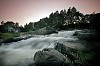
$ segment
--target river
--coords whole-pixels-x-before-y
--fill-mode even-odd
[[[59,31],[58,33],[54,33],[49,35],[33,35],[33,37],[25,40],[23,40],[16,42],[8,43],[4,44],[1,46],[0,47],[0,65],[5,66],[29,66],[29,64],[34,63],[34,62],[33,58],[35,53],[38,51],[43,49],[44,48],[54,48],[56,42],[59,42],[64,43],[69,47],[81,49],[85,47],[81,44],[79,43],[78,42],[78,38],[74,36],[73,35],[75,31]]]

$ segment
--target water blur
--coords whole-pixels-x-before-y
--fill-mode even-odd
[[[76,45],[75,42],[76,40],[77,42],[78,38],[74,36],[73,35],[75,31],[60,31],[60,32],[48,35],[34,35],[33,37],[26,40],[22,40],[17,42],[7,43],[1,46],[0,49],[0,64],[3,66],[28,66],[29,64],[34,63],[33,57],[34,57],[35,52],[36,52],[43,49],[44,48],[54,48],[55,44],[57,41],[63,43],[64,43],[69,47],[74,47],[72,48],[76,47],[83,48],[81,44],[80,46],[80,44],[76,42]]]

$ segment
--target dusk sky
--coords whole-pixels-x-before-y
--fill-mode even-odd
[[[50,13],[54,12],[58,10],[61,11],[59,10],[66,9],[66,11],[69,7],[73,7],[73,6],[77,8],[77,10],[84,14],[89,14],[94,12],[94,10],[97,14],[98,13],[100,12],[100,5],[99,7],[100,3],[100,0],[0,0],[0,22],[3,21],[12,21],[17,22],[21,25],[23,25],[30,22],[36,22],[40,20],[41,18],[48,17]]]

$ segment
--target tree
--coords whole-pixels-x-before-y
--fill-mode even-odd
[[[70,15],[71,13],[71,8],[70,6],[67,12],[67,15]]]
[[[77,12],[77,9],[74,7],[73,6],[72,11],[73,14]]]
[[[91,15],[91,17],[89,21],[90,21],[90,29],[92,29],[96,30],[96,33],[100,34],[100,13],[95,14]]]
[[[3,22],[2,20],[1,25],[4,25],[4,21]]]
[[[15,23],[12,21],[6,21],[8,22],[4,23],[4,28],[5,32],[15,32]]]
[[[49,18],[52,18],[54,16],[53,11],[49,16]]]
[[[85,16],[81,13],[78,11],[76,11],[78,10],[74,7],[71,8],[70,6],[68,10],[67,13],[65,9],[60,11],[61,12],[57,11],[53,12],[55,13],[52,12],[49,16],[49,18],[45,18],[39,19],[41,20],[35,23],[34,24],[35,31],[36,30],[49,26],[48,27],[56,28],[54,29],[59,30],[57,29],[62,30],[67,28],[67,27],[71,28],[75,28],[77,26],[78,26],[83,23],[87,23],[89,19],[87,18],[90,16]],[[82,24],[81,26],[83,26]],[[73,26],[74,26],[75,27],[73,27]]]
[[[25,26],[24,24],[24,31],[27,32],[35,30],[34,29],[34,23],[30,22],[28,25],[27,22]]]

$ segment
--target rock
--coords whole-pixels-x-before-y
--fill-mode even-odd
[[[61,43],[57,42],[56,46],[53,48],[56,50],[62,53],[62,54],[71,53],[71,49],[70,51],[71,48],[68,47]]]
[[[34,60],[37,66],[64,66],[64,65],[68,66],[68,65],[70,62],[65,56],[56,50],[51,48],[46,48],[41,51],[36,52],[34,56]]]
[[[55,45],[55,50],[59,51],[60,52],[64,55],[68,57],[72,63],[75,63],[76,58],[72,55],[72,52],[75,52],[75,49],[68,47],[63,44],[58,42],[56,46]]]
[[[80,33],[77,35],[78,39],[83,40],[94,40],[94,39],[96,36],[96,34],[94,33]]]
[[[74,36],[77,36],[79,32],[78,31],[74,31],[76,32],[72,35]]]
[[[83,40],[94,40],[96,38],[96,34],[95,31],[86,29],[79,31],[75,31],[75,34],[74,32],[73,36],[77,36],[78,39]]]
[[[0,45],[4,42],[2,41],[4,40],[0,39]]]

